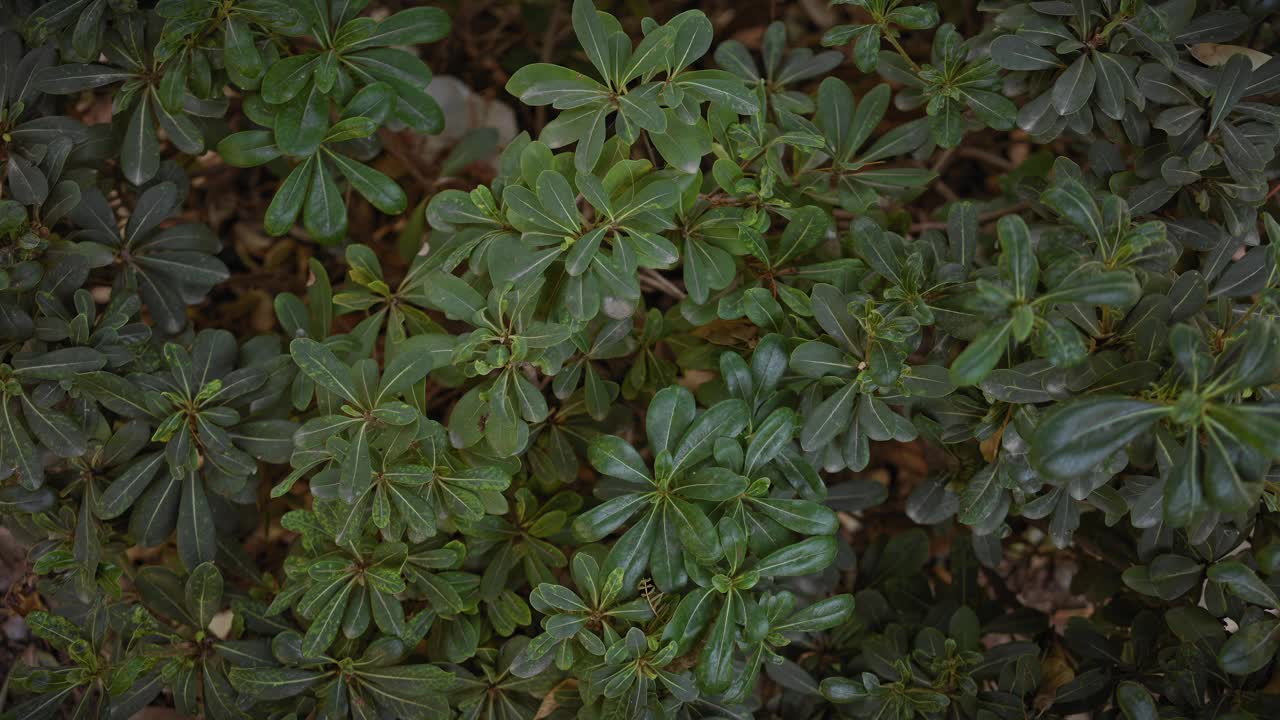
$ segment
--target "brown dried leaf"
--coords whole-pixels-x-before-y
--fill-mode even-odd
[[[1250,60],[1255,70],[1271,59],[1270,55],[1247,47],[1235,45],[1204,42],[1195,44],[1190,47],[1191,54],[1198,60],[1208,66],[1213,67],[1224,65],[1232,56],[1243,55]]]

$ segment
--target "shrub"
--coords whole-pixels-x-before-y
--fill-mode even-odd
[[[1280,74],[1272,3],[1122,0],[999,3],[972,38],[944,19],[979,28],[952,7],[860,0],[815,48],[789,48],[786,23],[768,25],[755,52],[735,39],[713,46],[715,26],[700,9],[633,23],[576,0],[567,18],[582,50],[516,69],[505,90],[550,120],[506,145],[487,184],[431,189],[402,222],[399,253],[364,225],[411,207],[381,149],[389,133],[438,133],[444,125],[415,46],[444,38],[451,21],[435,7],[364,13],[366,3],[55,0],[7,9],[0,36],[0,124],[5,172],[0,204],[0,504],[6,528],[29,546],[34,589],[20,607],[42,650],[13,672],[11,717],[127,717],[153,703],[203,717],[592,718],[800,717],[1049,718],[1274,717],[1280,605],[1280,401],[1280,225],[1264,208],[1276,193]],[[315,241],[306,288],[274,296],[277,333],[231,333],[202,316],[244,264],[189,207],[190,171],[200,159],[279,178],[260,222],[265,234]],[[954,191],[945,174],[974,138],[1036,145],[1019,165],[996,156],[990,185]],[[1067,619],[1011,582],[1061,558],[1075,568],[1070,590],[1089,612]],[[924,472],[879,473],[894,446],[925,457]],[[110,103],[111,122],[85,125],[84,103]]]

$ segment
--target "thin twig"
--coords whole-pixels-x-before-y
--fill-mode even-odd
[[[686,292],[664,277],[652,269],[645,268],[641,270],[640,275],[641,282],[647,284],[653,289],[662,291],[678,299],[683,299],[687,296]]]
[[[933,188],[949,202],[957,202],[960,198],[943,180],[939,179],[934,181]]]
[[[937,159],[930,170],[936,174],[940,174],[947,166],[950,162],[953,156],[957,152],[957,148],[949,148],[943,152],[941,156]]]
[[[895,37],[891,34],[885,34],[884,37],[894,48],[898,53],[910,66],[915,73],[919,74],[921,70],[919,66],[912,57],[908,54]]]
[[[955,151],[959,156],[984,162],[997,168],[1004,171],[1010,171],[1013,167],[1011,162],[1005,158],[992,152],[978,148],[968,147],[960,147]]]
[[[1270,190],[1264,199],[1264,204],[1269,201],[1280,192],[1280,182],[1277,182]]]

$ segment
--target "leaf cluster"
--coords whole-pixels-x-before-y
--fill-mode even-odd
[[[0,517],[28,547],[41,609],[25,616],[41,650],[10,678],[18,698],[5,717],[127,717],[156,701],[207,718],[687,719],[709,717],[964,719],[1273,717],[1280,630],[1280,225],[1265,206],[1275,196],[1280,61],[1255,48],[1277,33],[1265,3],[1087,0],[984,4],[983,26],[926,2],[854,0],[815,48],[788,48],[788,24],[765,27],[757,53],[736,39],[714,46],[715,23],[700,10],[632,21],[575,0],[567,17],[581,52],[515,69],[504,89],[550,121],[506,144],[486,185],[434,191],[409,213],[409,194],[379,168],[380,129],[439,133],[444,119],[415,46],[443,39],[451,25],[444,10],[366,8],[365,2],[55,0],[32,6],[0,34]],[[190,160],[211,150],[241,178],[276,178],[263,229],[316,242],[306,289],[273,298],[278,331],[250,338],[207,326],[197,312],[242,265],[188,206]],[[1062,551],[1077,569],[1069,591],[1092,611],[1062,622],[1009,583]],[[1017,131],[1037,147],[985,188],[948,186],[947,165]],[[399,257],[347,222],[350,203],[404,218]],[[902,450],[925,457],[924,469],[877,472]],[[110,122],[85,125],[76,103],[110,103]]]

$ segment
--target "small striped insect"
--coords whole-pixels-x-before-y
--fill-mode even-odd
[[[638,589],[650,608],[658,622],[665,623],[675,611],[675,604],[668,596],[655,586],[649,578],[643,578],[638,585]]]

